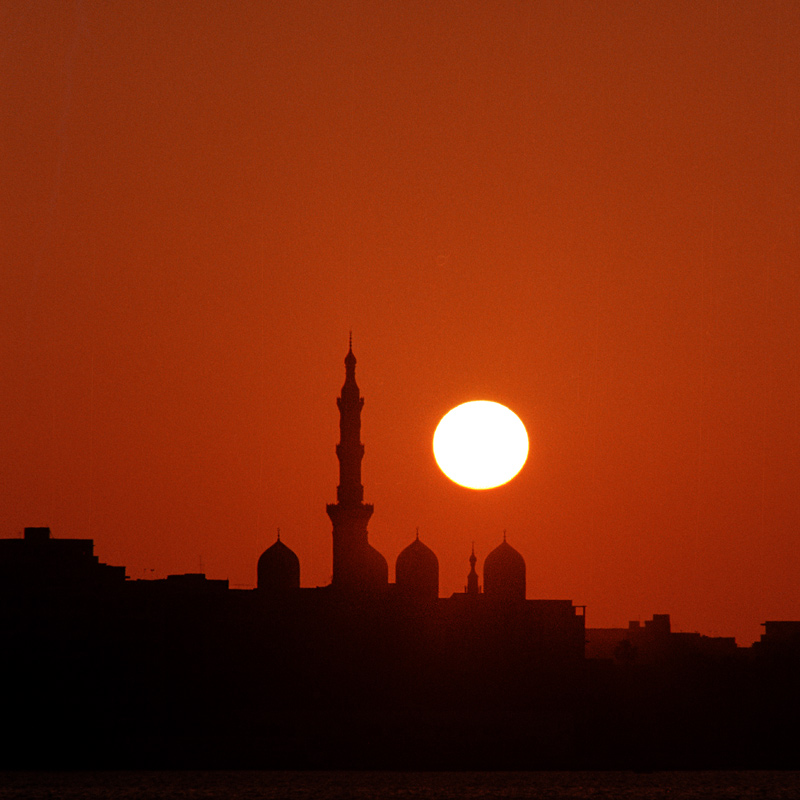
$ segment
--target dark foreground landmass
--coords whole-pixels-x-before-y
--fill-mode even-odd
[[[100,603],[95,593],[5,595],[2,604],[3,741],[0,769],[68,768],[605,769],[800,768],[800,657],[796,646],[742,650],[719,656],[690,649],[666,651],[648,663],[638,663],[634,653],[622,660],[589,660],[546,639],[528,644],[518,641],[515,613],[500,608],[445,621],[432,604],[341,600],[320,593],[265,601],[255,592],[171,590],[125,583],[122,591],[107,592]]]

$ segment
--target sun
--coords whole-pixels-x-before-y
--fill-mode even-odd
[[[508,408],[496,402],[481,400],[464,403],[450,410],[439,422],[433,437],[433,451],[437,463],[445,475],[457,484],[468,488],[481,490],[497,487],[511,480],[521,469],[526,461],[529,449],[529,441],[525,427],[517,415]]]

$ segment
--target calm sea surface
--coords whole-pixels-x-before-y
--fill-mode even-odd
[[[643,774],[620,772],[509,773],[489,772],[462,773],[314,772],[170,772],[0,773],[0,800],[23,798],[27,800],[139,800],[147,797],[173,800],[357,800],[374,798],[452,800],[472,800],[499,798],[514,800],[577,800],[583,798],[637,800],[686,799],[725,800],[760,798],[779,800],[800,798],[800,772],[667,772]]]

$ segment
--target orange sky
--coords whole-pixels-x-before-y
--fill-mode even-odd
[[[12,0],[0,6],[0,176],[4,195],[0,215],[0,536],[17,536],[24,525],[50,525],[57,537],[93,537],[101,561],[126,565],[132,578],[198,570],[252,587],[256,560],[278,527],[301,559],[303,585],[327,584],[331,569],[330,525],[324,504],[335,501],[337,408],[348,330],[352,327],[362,395],[365,501],[375,503],[370,539],[392,564],[416,528],[440,558],[442,593],[463,589],[473,539],[480,565],[505,530],[527,561],[529,598],[568,598],[588,606],[587,625],[608,626],[666,611],[677,628],[753,641],[765,619],[800,619],[800,364],[798,359],[800,292],[800,2],[370,2],[34,3]],[[499,400],[519,413],[531,435],[532,455],[519,477],[503,488],[477,494],[450,483],[434,464],[430,442],[439,417],[462,400]]]

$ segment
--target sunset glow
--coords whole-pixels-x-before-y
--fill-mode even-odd
[[[239,587],[255,586],[255,562],[280,529],[303,563],[302,585],[325,586],[332,572],[325,504],[336,499],[337,396],[349,329],[353,330],[363,392],[363,474],[377,546],[392,564],[417,526],[441,559],[441,594],[462,591],[472,540],[479,555],[496,547],[499,525],[508,527],[521,554],[541,567],[535,592],[588,604],[592,624],[614,627],[664,610],[686,629],[757,641],[767,620],[800,619],[800,413],[800,239],[800,3],[561,3],[263,3],[32,3],[3,3],[3,130],[0,148],[2,281],[0,536],[20,535],[25,526],[50,525],[56,537],[94,539],[101,562],[126,565],[133,580],[202,571]],[[529,428],[536,461],[499,491],[466,493],[443,478],[430,449],[433,431],[451,406],[482,397],[508,403]]]

